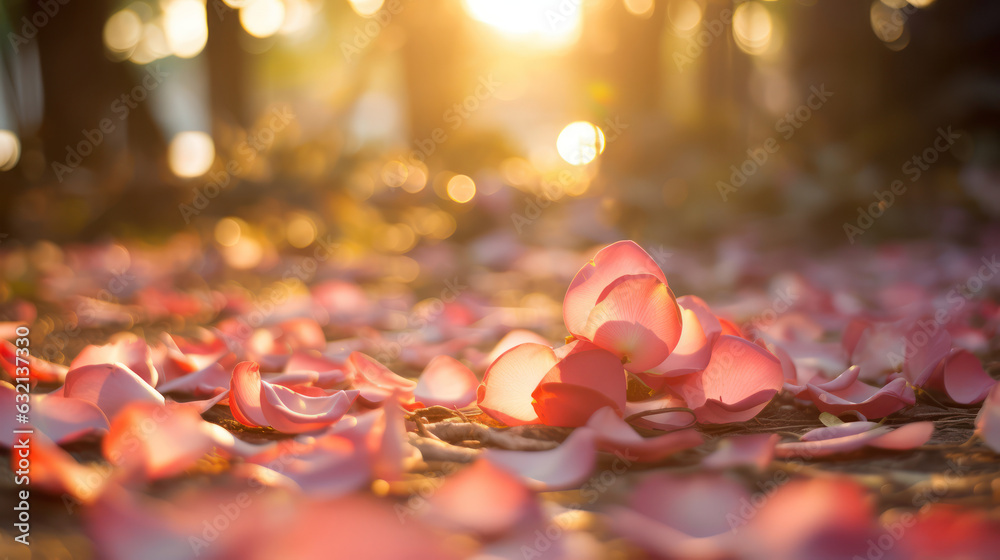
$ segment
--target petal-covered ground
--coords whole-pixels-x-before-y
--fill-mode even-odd
[[[914,257],[891,268],[875,264],[881,255],[861,249],[829,254],[827,267],[815,265],[815,256],[760,252],[720,282],[692,255],[683,267],[662,267],[636,242],[622,241],[576,253],[512,244],[506,270],[496,270],[487,258],[446,243],[414,262],[430,271],[421,285],[388,282],[378,272],[392,265],[376,256],[313,262],[314,274],[291,281],[281,273],[297,259],[282,255],[255,279],[216,269],[196,250],[175,267],[142,266],[161,258],[156,248],[115,244],[73,247],[32,261],[41,284],[54,287],[29,297],[9,296],[0,309],[13,325],[2,346],[0,441],[12,474],[2,483],[13,492],[19,472],[30,476],[31,537],[40,555],[64,549],[74,558],[624,558],[988,558],[1000,543],[996,480],[1000,472],[1000,399],[993,359],[1000,309],[987,293],[968,289],[988,246],[973,248],[902,246]],[[133,264],[133,283],[81,326],[77,301],[109,278],[102,255],[125,251]],[[904,306],[886,293],[904,290],[913,277],[922,281],[921,296]],[[951,267],[921,268],[927,250],[949,255]],[[550,288],[532,288],[539,261],[549,263]],[[143,305],[155,295],[185,298],[185,305]],[[26,306],[44,309],[43,320],[17,322]],[[205,282],[194,289],[181,281],[190,270],[202,270]],[[253,293],[234,287],[231,277],[263,286]],[[499,274],[519,298],[493,290]]]

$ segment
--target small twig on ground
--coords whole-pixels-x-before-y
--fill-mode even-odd
[[[426,425],[426,429],[437,437],[445,441],[456,442],[471,440],[479,441],[484,445],[490,445],[504,449],[534,451],[551,449],[558,446],[557,442],[525,437],[508,431],[499,430],[475,423],[440,422]]]

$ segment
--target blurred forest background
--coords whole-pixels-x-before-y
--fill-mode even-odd
[[[159,242],[178,232],[195,232],[209,242],[240,246],[228,264],[250,269],[269,251],[298,251],[328,237],[394,255],[446,239],[461,243],[488,234],[529,243],[575,247],[626,237],[657,240],[669,247],[707,247],[730,235],[756,238],[765,243],[827,248],[849,242],[844,230],[897,178],[908,186],[858,242],[910,237],[970,239],[981,234],[1000,214],[1000,3],[990,0],[385,0],[2,0],[0,15],[0,229],[9,241],[88,241],[109,236]],[[916,173],[906,167],[949,128],[961,137]],[[742,185],[722,196],[719,182],[735,186],[734,171],[761,154]],[[777,151],[760,151],[771,138]]]

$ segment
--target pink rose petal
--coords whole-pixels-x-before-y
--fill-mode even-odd
[[[782,387],[784,378],[780,362],[775,356],[749,341],[729,335],[720,335],[713,346],[711,359],[705,371],[685,377],[679,387],[680,394],[694,411],[700,423],[725,423],[746,421],[758,414]]]
[[[541,520],[541,511],[535,496],[518,477],[486,460],[479,459],[470,466],[447,478],[444,483],[429,499],[428,519],[449,530],[472,533],[489,539],[500,536],[519,525]]]
[[[163,396],[125,365],[120,363],[112,364],[104,363],[73,368],[68,372],[62,395],[68,398],[78,398],[97,405],[109,420],[113,421],[118,412],[132,402],[143,402],[161,405],[165,402]]]
[[[853,366],[833,380],[818,384],[807,383],[807,393],[819,410],[837,415],[852,411],[856,411],[868,418],[882,418],[916,402],[914,392],[903,378],[894,379],[881,388],[868,385],[858,380],[860,366]]]
[[[990,391],[998,383],[984,369],[980,360],[973,354],[966,350],[954,348],[940,363],[930,378],[928,385],[937,388],[942,388],[949,397],[954,401],[961,404],[970,404],[982,401]]]
[[[560,445],[554,449],[543,451],[518,451],[495,449],[488,449],[483,452],[482,458],[521,477],[530,488],[540,491],[564,490],[577,487],[588,478],[596,462],[595,434],[590,428],[578,428]]]
[[[158,382],[159,375],[152,361],[152,355],[147,344],[141,338],[122,338],[121,340],[102,346],[91,345],[84,348],[76,357],[69,366],[70,371],[88,365],[94,365],[120,362],[124,364],[141,378],[149,385],[155,387]]]
[[[655,367],[668,357],[680,339],[682,329],[680,312],[673,294],[661,279],[653,274],[624,275],[611,282],[599,296],[597,303],[592,309],[582,330],[572,333],[610,351],[623,360],[628,371],[643,372]]]
[[[548,425],[574,427],[584,425],[595,411],[610,405],[619,415],[625,408],[627,383],[624,370],[618,356],[579,339],[568,345],[571,349],[557,349],[556,354],[567,354],[549,370],[532,393],[533,406],[541,422]]]
[[[429,363],[420,376],[413,392],[414,398],[425,406],[431,406],[438,405],[453,408],[463,408],[475,402],[479,381],[473,372],[463,364],[454,358],[442,355],[435,358]]]
[[[526,342],[504,353],[487,369],[482,382],[477,391],[477,402],[480,408],[492,417],[510,426],[536,423],[540,420],[532,404],[532,393],[546,374],[558,361],[551,347]]]
[[[621,276],[637,274],[651,274],[666,286],[667,282],[660,268],[646,252],[633,241],[627,240],[617,242],[600,250],[591,261],[578,271],[567,290],[564,300],[563,309],[565,326],[570,333],[576,334],[584,331],[592,310],[609,285]]]
[[[738,467],[751,467],[759,471],[765,470],[773,458],[775,446],[780,440],[780,436],[776,434],[752,434],[748,435],[739,435],[725,438],[720,441],[716,450],[702,460],[701,465],[707,468],[721,470]]]
[[[286,387],[262,381],[260,406],[264,417],[272,428],[285,433],[301,433],[324,428],[340,420],[349,409],[358,395],[358,391],[338,391],[330,395],[316,396],[307,396]]]
[[[618,454],[627,461],[653,462],[658,461],[679,451],[695,447],[703,443],[704,439],[696,430],[683,430],[673,433],[648,438],[644,438],[618,416],[612,408],[602,408],[593,414],[586,425],[595,431],[597,448],[601,451]]]

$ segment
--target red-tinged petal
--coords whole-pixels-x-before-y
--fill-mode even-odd
[[[710,359],[712,347],[697,316],[694,311],[682,307],[682,332],[677,345],[666,359],[658,365],[650,369],[648,373],[670,377],[674,377],[704,370]]]
[[[741,485],[725,477],[714,475],[700,475],[682,478],[659,473],[646,477],[633,491],[629,500],[630,508],[615,508],[610,514],[614,531],[656,557],[704,559],[713,558],[726,558],[735,556],[739,542],[731,524],[743,503],[749,501],[750,495]]]
[[[91,402],[81,399],[47,395],[34,396],[30,419],[33,426],[44,433],[56,444],[61,444],[76,440],[89,434],[102,432],[109,428],[108,419],[98,406]]]
[[[982,401],[990,391],[998,383],[984,369],[979,359],[969,351],[956,348],[940,363],[929,380],[928,386],[941,387],[953,401],[962,404],[970,404]]]
[[[981,438],[987,446],[995,452],[1000,453],[1000,384],[995,384],[984,401],[976,419],[976,434]]]
[[[504,353],[487,369],[482,382],[477,391],[477,403],[482,410],[492,417],[510,426],[536,423],[540,420],[532,404],[532,393],[546,374],[557,362],[553,349],[539,344],[526,343],[517,346]]]
[[[702,423],[719,423],[740,422],[748,420],[760,412],[783,386],[783,374],[780,362],[774,355],[744,339],[728,335],[720,335],[713,347],[711,360],[704,371],[687,377],[679,387],[680,393]]]
[[[623,276],[609,284],[589,314],[583,330],[573,333],[611,352],[626,361],[625,368],[632,372],[644,372],[664,361],[679,341],[682,329],[680,312],[673,294],[664,282],[655,276],[644,274]]]
[[[596,461],[595,433],[590,428],[578,428],[558,447],[544,451],[517,451],[494,449],[488,449],[483,452],[482,458],[521,477],[530,488],[540,491],[564,490],[577,487],[589,477]]]
[[[487,366],[497,360],[502,354],[518,345],[526,343],[533,343],[547,346],[551,345],[546,338],[532,331],[521,329],[514,329],[507,333],[496,345],[487,356],[485,365]]]
[[[716,450],[702,460],[702,466],[707,468],[721,470],[738,467],[751,467],[758,471],[764,471],[773,459],[775,446],[780,440],[780,436],[776,434],[751,434],[749,435],[739,435],[726,438],[720,441]]]
[[[937,503],[921,509],[916,520],[906,519],[908,528],[899,540],[900,557],[909,560],[971,559],[995,557],[1000,545],[1000,523],[987,512],[955,505]],[[892,526],[898,527],[902,519],[889,520],[889,525],[882,534],[891,534]]]
[[[638,426],[654,429],[669,430],[691,426],[694,422],[695,418],[692,413],[684,411],[674,411],[655,414],[651,414],[636,418],[633,423]],[[679,396],[666,389],[663,394],[646,400],[626,403],[625,418],[643,412],[666,409],[687,408],[687,403]]]
[[[271,427],[285,433],[301,433],[324,428],[340,420],[349,409],[358,395],[358,391],[339,391],[331,395],[317,396],[307,396],[283,386],[261,382],[261,411]]]
[[[916,402],[914,392],[904,379],[898,378],[880,388],[869,385],[857,380],[861,369],[857,366],[853,366],[833,380],[819,384],[807,384],[807,392],[812,401],[819,410],[838,415],[854,410],[868,418],[882,418]]]
[[[546,425],[573,427],[584,425],[595,411],[608,406],[612,407],[618,415],[625,409],[627,381],[620,360],[612,353],[590,345],[584,341],[574,341],[573,346],[586,348],[580,351],[569,350],[566,356],[548,371],[531,394],[533,405],[540,421]]]
[[[96,404],[109,420],[113,421],[118,412],[127,405],[134,402],[143,402],[161,405],[165,402],[163,396],[122,363],[88,365],[71,369],[67,375],[62,396],[69,398],[78,398]]]
[[[810,459],[814,458],[855,451],[864,447],[877,438],[891,431],[889,427],[882,426],[849,435],[824,439],[815,439],[815,435],[810,436],[810,440],[805,441],[780,443],[776,446],[775,455],[780,458],[801,457]]]
[[[400,480],[412,461],[420,458],[420,453],[406,441],[406,435],[407,431],[403,415],[402,408],[395,404],[398,400],[398,395],[393,397],[393,403],[368,414],[375,414],[375,419],[371,424],[368,432],[364,434],[364,442],[372,459],[372,477],[389,481]]]
[[[417,384],[394,373],[385,366],[372,358],[360,352],[351,352],[345,364],[356,383],[362,378],[372,385],[388,390],[398,390],[404,392],[412,392]]]
[[[624,275],[645,274],[652,275],[665,285],[668,283],[660,268],[644,250],[632,241],[627,240],[614,243],[600,250],[591,261],[578,271],[567,290],[564,300],[563,309],[565,326],[570,333],[577,335],[584,332],[590,314],[608,285]]]
[[[486,460],[477,460],[470,466],[447,478],[444,483],[428,500],[429,505],[428,520],[449,530],[470,533],[489,539],[503,535],[518,526],[541,519],[541,511],[534,495],[518,477]]]
[[[281,322],[276,328],[278,332],[274,342],[276,346],[293,350],[313,350],[322,351],[326,345],[325,336],[318,322],[311,318],[296,318]]]
[[[262,410],[261,381],[259,366],[256,362],[246,361],[240,363],[235,367],[231,378],[229,402],[232,415],[239,422],[250,427],[265,427],[270,425]]]
[[[31,490],[35,489],[55,495],[62,495],[64,503],[71,513],[76,506],[88,504],[99,496],[109,478],[107,473],[90,466],[83,465],[39,431],[29,435],[17,435],[20,444],[27,440],[27,457],[20,456],[20,452],[12,452],[10,460],[11,472],[23,470],[23,465],[17,464],[24,458],[30,463],[30,478]]]
[[[710,345],[714,344],[715,340],[722,332],[723,328],[718,317],[704,300],[699,297],[691,295],[687,295],[677,298],[677,303],[682,309],[689,310],[695,314],[704,334]]]
[[[139,338],[122,338],[121,340],[102,346],[91,345],[84,348],[76,357],[69,366],[70,371],[83,366],[121,362],[151,386],[155,387],[159,380],[158,372],[153,364],[151,351],[145,341]]]
[[[684,430],[673,433],[647,438],[642,437],[611,408],[602,408],[593,414],[585,426],[595,431],[597,448],[601,451],[618,454],[625,461],[653,462],[658,461],[677,452],[695,447],[703,443],[703,438],[696,430]]]
[[[844,349],[849,357],[853,355],[865,331],[871,326],[870,322],[860,319],[852,319],[844,329],[841,342]]]
[[[422,373],[413,392],[414,398],[425,406],[431,406],[438,405],[453,408],[463,408],[475,402],[479,381],[473,372],[463,364],[454,358],[442,355],[434,358],[427,366]]]
[[[27,357],[30,378],[35,381],[58,383],[64,382],[68,367],[52,363],[33,356]],[[17,368],[24,366],[23,357],[18,361],[17,347],[9,341],[3,340],[0,343],[0,366],[13,378],[24,376],[17,373]]]
[[[171,408],[149,403],[136,403],[126,407],[112,422],[108,434],[102,442],[102,452],[111,463],[134,475],[141,475],[149,480],[174,476],[191,467],[208,452],[212,451],[214,442],[203,427],[207,424],[193,408]]]
[[[722,317],[718,317],[718,322],[719,320],[721,330],[720,334],[744,338],[745,336],[741,329],[737,325],[731,321]]]

